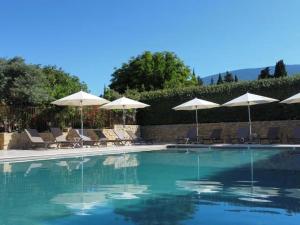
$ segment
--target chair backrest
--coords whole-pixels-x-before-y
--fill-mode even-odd
[[[268,131],[267,137],[269,138],[267,139],[276,139],[280,138],[280,128],[278,127],[270,127]]]
[[[66,137],[64,136],[62,130],[59,128],[55,127],[51,127],[50,130],[56,141],[67,141]]]
[[[238,128],[237,133],[237,138],[240,139],[248,139],[250,135],[249,136],[250,132],[248,127],[240,127],[242,128]]]
[[[138,139],[139,138],[135,133],[131,131],[127,131],[128,135],[133,139]]]
[[[300,127],[297,127],[293,129],[293,138],[298,139],[300,139]]]
[[[197,129],[194,127],[190,128],[187,132],[187,136],[186,137],[190,139],[196,139],[197,137]]]
[[[81,129],[74,129],[77,135],[84,141],[92,141],[92,139],[88,136],[87,131],[88,130],[83,129],[83,133],[81,135]]]
[[[114,129],[114,131],[118,138],[122,140],[128,139],[130,138],[126,137],[130,135],[126,135],[126,131],[122,129]]]
[[[90,131],[92,132],[97,136],[98,140],[104,140],[108,139],[105,135],[101,130],[97,129],[98,130],[94,130]]]
[[[221,139],[222,129],[223,128],[217,128],[219,129],[214,129],[212,130],[210,138],[213,139]]]
[[[29,138],[32,143],[44,143],[44,141],[41,137],[36,129],[25,129],[25,132]]]

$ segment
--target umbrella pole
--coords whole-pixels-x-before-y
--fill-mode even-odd
[[[125,128],[125,118],[126,120],[125,115],[126,117],[125,112],[125,107],[123,105],[123,128]]]
[[[252,130],[251,117],[251,113],[250,106],[248,103],[248,111],[249,125],[249,135],[251,137],[249,137],[251,141],[252,137]]]
[[[197,110],[197,106],[196,108],[196,128],[197,140],[198,142],[198,135],[199,137],[198,132],[198,119]]]
[[[83,137],[82,139],[83,135],[83,108],[81,105],[80,109],[81,117],[81,146],[83,146]]]

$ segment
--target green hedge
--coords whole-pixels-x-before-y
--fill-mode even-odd
[[[300,92],[300,75],[297,76],[282,78],[240,82],[236,83],[227,83],[220,85],[193,87],[177,89],[169,89],[157,91],[145,92],[129,96],[151,105],[151,107],[139,110],[137,116],[138,124],[145,125],[170,124],[193,123],[195,119],[195,111],[175,111],[171,108],[196,97],[222,104],[234,98],[246,93],[248,91],[252,93],[274,98],[281,100]],[[273,120],[300,119],[300,104],[294,104],[290,105],[275,103],[252,106],[252,118],[254,121]],[[199,118],[199,122],[212,122],[249,121],[246,107],[222,107],[213,109],[199,110],[198,114]]]

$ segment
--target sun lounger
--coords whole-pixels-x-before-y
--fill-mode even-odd
[[[290,143],[299,144],[300,142],[300,127],[297,127],[293,129],[293,132],[291,137],[287,136],[287,141]]]
[[[127,134],[126,136],[126,131],[122,129],[114,129],[114,133],[115,133],[117,137],[117,141],[118,140],[125,145],[127,143],[129,144],[134,142],[133,141],[129,136],[128,138],[127,135],[130,136]]]
[[[281,143],[281,139],[282,141],[280,134],[280,128],[278,127],[270,127],[268,130],[267,136],[265,137],[259,137],[260,141],[264,140],[268,140],[268,141],[270,144],[275,143]]]
[[[89,135],[86,129],[83,129],[83,133],[81,135],[81,130],[79,129],[74,129],[76,134],[80,139],[79,141],[83,144],[81,145],[94,146],[98,146],[100,145],[100,141],[89,136]]]
[[[63,133],[60,128],[55,127],[51,127],[50,130],[52,134],[55,139],[55,143],[57,143],[58,147],[59,148],[64,145],[66,146],[70,146],[74,148],[74,147],[78,147],[80,146],[80,142],[75,140],[67,140],[66,136],[63,135]]]
[[[186,136],[184,137],[177,137],[176,142],[178,144],[187,144],[198,143],[197,131],[196,128],[192,127],[194,128],[190,128],[187,132]]]
[[[201,142],[204,143],[206,141],[208,141],[212,143],[222,143],[223,141],[221,137],[223,129],[222,131],[222,128],[217,128],[219,129],[213,129],[210,136],[207,138],[201,138]]]
[[[36,129],[25,129],[25,133],[26,133],[31,143],[31,147],[34,148],[42,147],[43,148],[49,148],[51,144],[55,144],[58,145],[55,142],[51,141],[44,141]]]
[[[231,142],[234,142],[235,141],[240,144],[247,143],[250,141],[250,132],[248,127],[242,127],[237,129],[237,133],[235,138],[231,138]]]
[[[145,139],[137,136],[134,132],[130,131],[126,131],[132,140],[134,144],[153,144],[153,139]]]
[[[107,137],[101,130],[97,129],[95,130],[91,130],[91,132],[95,132],[94,133],[98,138],[100,145],[104,145],[107,146],[107,143],[112,143],[116,145],[120,144],[120,140],[116,139],[117,140],[112,140]]]

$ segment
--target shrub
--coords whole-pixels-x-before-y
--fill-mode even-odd
[[[282,100],[300,92],[300,75],[297,76],[274,79],[266,79],[255,81],[246,81],[235,83],[226,83],[218,85],[202,86],[161,90],[155,91],[136,93],[130,97],[142,101],[152,106],[139,110],[137,114],[137,120],[138,124],[145,125],[170,124],[189,123],[193,123],[195,119],[195,111],[175,111],[171,108],[196,97],[222,104],[247,92],[274,98]],[[260,121],[265,120],[275,120],[300,119],[300,104],[290,105],[275,103],[253,106],[251,108],[252,120]],[[222,107],[214,109],[199,110],[198,114],[199,122],[211,122],[248,121],[248,116],[246,107]]]

